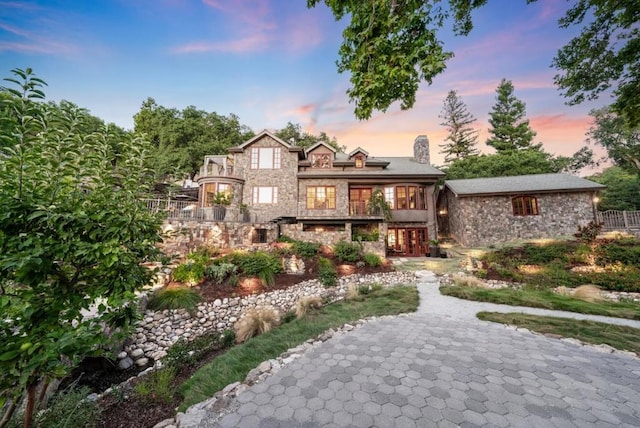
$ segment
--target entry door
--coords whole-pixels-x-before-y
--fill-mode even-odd
[[[388,228],[387,243],[389,255],[406,256],[424,256],[428,248],[428,233],[426,228]]]

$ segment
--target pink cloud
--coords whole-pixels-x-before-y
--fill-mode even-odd
[[[23,30],[19,28],[0,22],[0,29],[21,39],[17,41],[8,41],[0,42],[0,51],[9,51],[27,53],[38,53],[52,55],[70,55],[77,52],[79,49],[76,45],[60,42],[55,40],[50,37]]]
[[[253,52],[259,50],[265,47],[269,41],[269,36],[262,34],[255,34],[242,38],[228,41],[210,42],[194,42],[177,47],[173,49],[173,53],[184,54],[196,53],[219,52],[242,53]]]

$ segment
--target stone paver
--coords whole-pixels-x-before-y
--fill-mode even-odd
[[[474,314],[480,310],[494,310],[497,305],[475,304],[439,295],[436,277],[427,272],[420,272],[420,308],[416,314],[374,321],[346,334],[337,335],[268,378],[263,386],[255,385],[238,396],[233,412],[216,422],[205,418],[199,427],[330,427],[516,426],[531,427],[640,426],[640,360],[630,355],[601,353],[594,349],[477,320]]]

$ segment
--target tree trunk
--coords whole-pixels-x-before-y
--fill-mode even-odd
[[[5,413],[0,421],[0,428],[2,428],[6,426],[9,422],[14,412],[17,407],[16,401],[14,399],[9,405]]]
[[[32,384],[28,386],[27,393],[27,403],[25,411],[23,428],[31,428],[35,404],[36,395],[37,383],[36,384]]]

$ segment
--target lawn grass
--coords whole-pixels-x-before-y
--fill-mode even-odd
[[[183,411],[190,406],[211,397],[227,385],[239,381],[243,381],[249,371],[265,360],[275,358],[288,349],[297,346],[329,329],[370,316],[392,315],[409,312],[414,312],[417,308],[419,300],[417,288],[412,286],[397,286],[376,291],[355,300],[343,301],[326,306],[302,319],[296,319],[277,328],[268,333],[252,338],[245,343],[234,347],[197,371],[191,378],[182,384],[180,391],[184,398],[179,411]]]
[[[592,344],[606,344],[620,350],[630,351],[640,354],[640,329],[586,320],[578,320],[562,318],[510,313],[481,312],[477,314],[478,319],[522,327],[539,333],[559,335],[564,337],[573,338]]]
[[[439,290],[442,294],[470,300],[517,306],[523,306],[555,310],[559,310],[628,319],[640,320],[640,304],[629,302],[604,302],[592,303],[566,296],[561,295],[545,290],[518,290],[507,288],[493,290],[477,287],[442,286]]]

